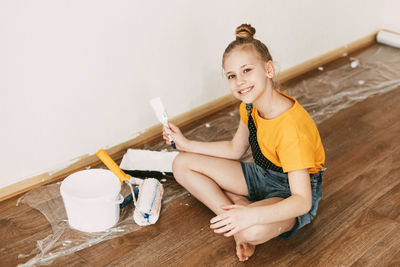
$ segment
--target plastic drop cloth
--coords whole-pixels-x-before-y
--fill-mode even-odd
[[[329,118],[338,111],[346,108],[364,100],[369,97],[386,93],[400,86],[400,49],[390,47],[381,45],[374,45],[361,53],[354,57],[345,57],[347,64],[327,71],[323,71],[318,75],[308,79],[304,79],[293,86],[287,88],[286,92],[297,99],[311,115],[317,124]]]
[[[63,201],[60,192],[61,181],[59,183],[46,185],[32,190],[21,197],[18,201],[17,206],[22,202],[38,210],[44,215],[51,225],[53,233],[41,240],[38,240],[36,247],[30,254],[20,254],[18,258],[26,258],[34,256],[25,263],[18,266],[37,266],[49,264],[58,257],[70,254],[103,241],[133,232],[142,228],[136,224],[133,219],[133,204],[131,203],[121,210],[119,222],[115,226],[104,232],[92,233],[82,232],[69,227],[68,220]],[[164,193],[160,218],[168,209],[168,203],[173,200],[188,193],[180,188],[177,184],[171,184]],[[121,193],[125,196],[130,193],[128,186],[123,183]],[[164,186],[169,184],[173,178],[166,176],[167,181]]]
[[[334,68],[326,67],[317,68],[318,75],[292,82],[282,85],[282,90],[294,97],[307,109],[317,124],[329,118],[337,112],[343,109],[372,96],[385,93],[400,87],[400,50],[382,45],[374,45],[353,57],[343,56],[345,63]],[[51,263],[55,258],[72,253],[106,240],[140,230],[140,227],[135,224],[132,217],[133,206],[131,205],[122,210],[119,223],[108,231],[97,233],[85,233],[71,229],[68,224],[63,202],[59,192],[60,183],[40,187],[25,194],[20,200],[43,213],[51,225],[53,233],[42,240],[37,241],[37,247],[28,255],[19,255],[19,257],[31,257],[24,265],[28,266],[35,265],[43,265]],[[239,120],[239,114],[237,105],[223,111],[213,119],[185,133],[188,138],[202,141],[213,141],[224,140],[232,138],[236,130]],[[162,214],[168,211],[168,204],[173,200],[188,193],[169,177],[168,181],[164,184],[165,190],[160,219],[162,221]],[[161,150],[167,147],[163,142],[145,144],[144,149]],[[241,160],[252,161],[250,149]],[[125,185],[122,192],[125,197],[128,192]]]

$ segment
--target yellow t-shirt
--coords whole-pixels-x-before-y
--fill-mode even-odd
[[[273,163],[277,166],[282,167],[284,172],[288,172],[301,169],[308,169],[310,173],[316,173],[324,166],[325,158],[325,154],[318,130],[314,122],[306,110],[293,98],[281,92],[281,94],[294,101],[293,106],[289,109],[275,118],[267,120],[262,118],[254,106],[251,114],[257,130],[257,138],[262,154]],[[246,108],[246,104],[243,101],[240,106],[240,116],[242,121],[247,125],[248,121],[248,117]]]

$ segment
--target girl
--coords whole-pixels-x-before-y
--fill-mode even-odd
[[[163,129],[163,137],[169,145],[169,134],[181,152],[173,161],[173,172],[177,182],[187,189],[190,193],[212,210],[217,216],[211,219],[211,229],[228,237],[233,236],[236,242],[236,252],[240,261],[246,261],[254,252],[255,246],[276,237],[288,238],[312,220],[316,214],[318,203],[321,198],[322,170],[325,159],[324,151],[316,125],[302,106],[293,98],[279,91],[274,80],[274,68],[271,56],[266,46],[258,40],[253,38],[255,30],[251,25],[243,24],[236,29],[236,40],[230,43],[223,54],[222,65],[230,89],[233,95],[242,102],[240,106],[240,122],[236,133],[231,141],[212,142],[200,142],[186,139],[176,125],[171,124]],[[255,164],[238,161],[250,145]]]

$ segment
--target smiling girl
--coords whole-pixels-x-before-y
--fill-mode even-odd
[[[239,126],[232,140],[216,142],[200,142],[187,139],[175,125],[171,124],[163,129],[163,137],[169,145],[169,134],[181,152],[173,161],[173,172],[177,182],[214,212],[217,216],[211,219],[211,228],[214,232],[234,237],[236,244],[236,253],[240,261],[246,260],[255,252],[255,246],[276,237],[289,238],[313,219],[316,215],[318,204],[322,196],[321,186],[325,154],[316,125],[305,109],[293,98],[279,91],[274,80],[275,76],[272,58],[266,46],[258,40],[253,38],[256,29],[247,24],[243,24],[236,29],[236,39],[228,45],[223,55],[222,66],[232,94],[241,101]],[[238,161],[250,146],[255,163],[248,163]]]

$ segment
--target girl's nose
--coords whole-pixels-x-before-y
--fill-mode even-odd
[[[239,84],[239,86],[245,84],[245,80],[243,76],[242,75],[238,75],[236,81],[238,86]]]

